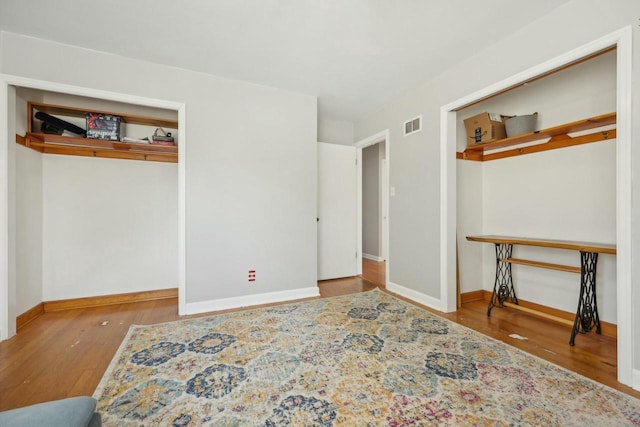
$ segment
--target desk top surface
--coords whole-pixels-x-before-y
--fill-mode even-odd
[[[524,237],[501,236],[493,235],[483,235],[481,236],[466,236],[467,240],[472,241],[492,243],[503,244],[515,244],[532,246],[545,247],[574,250],[585,252],[593,252],[611,254],[616,254],[616,244],[585,242],[561,240],[539,239]]]

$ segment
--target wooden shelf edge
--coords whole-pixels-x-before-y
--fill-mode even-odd
[[[593,252],[616,255],[617,250],[615,244],[585,242],[558,240],[530,238],[492,235],[484,235],[480,236],[465,236],[468,241],[498,244],[508,244],[543,247],[572,250],[587,252]]]
[[[137,149],[118,149],[100,145],[93,146],[75,145],[42,142],[36,138],[32,139],[28,136],[24,137],[16,134],[16,143],[45,154],[52,154],[119,159],[176,163],[178,162],[177,147],[163,147],[173,149],[171,152],[156,151],[149,151]],[[113,143],[106,141],[100,141],[105,142],[113,147]],[[120,145],[129,145],[125,144],[120,143]],[[143,146],[143,144],[135,144]]]
[[[469,152],[465,151],[463,152],[456,152],[456,159],[462,160],[479,161],[483,161],[484,157],[482,152]]]
[[[31,142],[31,140],[23,136],[16,134],[16,143],[39,152],[43,153],[44,150],[40,147],[38,146],[34,146]]]
[[[45,154],[72,155],[77,156],[106,158],[132,160],[178,163],[178,154],[145,152],[121,150],[109,149],[103,149],[87,147],[75,147],[51,144],[47,144],[43,152]]]
[[[116,149],[126,151],[158,152],[167,153],[178,153],[178,146],[167,146],[155,144],[131,143],[126,143],[118,141],[113,141],[70,136],[28,132],[25,138],[35,140],[41,144],[50,144],[97,148]]]
[[[500,261],[509,263],[529,266],[549,269],[568,272],[581,274],[581,267],[578,267],[556,264],[536,261],[520,259],[512,258],[506,258],[504,259],[500,259]]]
[[[608,126],[616,123],[616,113],[613,112],[566,124],[492,142],[475,146],[467,147],[457,159],[484,161],[543,151],[616,138],[616,130],[599,131],[577,137],[572,137],[567,134]],[[485,152],[531,142],[540,141],[545,139],[549,140],[539,144],[491,154],[485,154]]]
[[[529,154],[574,146],[616,139],[617,133],[615,129],[610,130],[601,131],[576,137],[571,137],[567,135],[565,138],[559,137],[555,137],[546,143],[503,151],[496,153],[482,155],[482,161],[490,161],[510,157]]]

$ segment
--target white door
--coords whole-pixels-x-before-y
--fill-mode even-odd
[[[356,204],[357,200],[356,171],[356,147],[324,143],[318,143],[318,280],[355,276],[357,272],[357,219]]]

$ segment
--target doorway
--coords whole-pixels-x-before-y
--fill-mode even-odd
[[[383,141],[364,148],[362,152],[362,197],[363,201],[362,220],[363,252],[362,271],[362,278],[379,285],[385,285],[384,271],[385,262],[383,230],[386,223],[386,218],[383,211],[384,186],[383,182],[384,176],[384,150],[385,142]]]
[[[353,145],[357,148],[358,203],[358,274],[370,281],[379,285],[386,286],[389,275],[389,233],[388,229],[389,207],[388,195],[389,189],[389,131],[385,130],[362,140]]]

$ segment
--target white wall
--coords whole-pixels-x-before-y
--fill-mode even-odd
[[[483,245],[466,241],[466,236],[485,234],[485,228],[483,224],[484,214],[483,204],[484,200],[483,169],[483,163],[479,162],[457,160],[457,243],[460,289],[461,294],[485,288],[490,289],[486,284],[487,274],[492,274],[495,269],[495,263],[487,266],[486,273],[483,259]]]
[[[489,162],[484,169],[484,234],[510,235],[595,242],[616,243],[616,154],[615,140]],[[520,298],[571,312],[576,311],[579,292],[579,275],[550,270],[518,266],[513,266],[516,289]],[[611,255],[601,255],[598,262],[597,293],[600,319],[616,324],[616,257]],[[516,246],[514,250],[514,257],[575,266],[581,266],[578,251],[549,250]],[[492,289],[494,268],[487,268],[495,266],[495,252],[492,245],[485,244],[485,272],[484,289]]]
[[[351,145],[355,142],[354,137],[354,123],[346,121],[332,119],[326,118],[318,120],[318,141],[343,145]]]
[[[16,152],[16,182],[20,184],[16,194],[16,296],[16,313],[20,314],[42,302],[42,241],[43,237],[42,206],[42,196],[43,170],[41,154],[18,144],[15,148]]]
[[[16,245],[16,314],[21,314],[43,301],[42,296],[42,253],[43,226],[42,222],[43,182],[43,174],[42,155],[35,151],[14,143],[16,179],[15,219]],[[27,100],[42,101],[41,95],[29,91],[17,90],[16,94],[15,113],[16,117],[15,124],[17,134],[24,135],[26,130]]]
[[[3,258],[1,264],[0,273],[10,286],[6,287],[2,286],[2,293],[0,303],[6,298],[6,304],[2,304],[1,314],[6,316],[0,320],[3,336],[10,336],[16,333],[16,317],[20,314],[17,310],[17,290],[15,285],[18,274],[16,241],[17,233],[17,225],[16,212],[17,208],[15,184],[17,175],[15,158],[16,154],[16,144],[7,143],[6,157],[1,160],[0,164],[3,169],[2,173],[7,175],[6,181],[0,180],[2,200],[8,201],[2,208],[3,223],[0,238],[2,246]],[[3,130],[7,132],[7,142],[15,138],[16,128],[16,109],[8,107],[15,105],[17,101],[16,90],[12,87],[7,88],[6,128]]]
[[[2,73],[132,95],[183,102],[186,106],[186,155],[186,304],[306,288],[316,294],[316,181],[317,101],[314,97],[115,56],[8,33],[2,33]],[[257,282],[247,282],[248,269],[257,269]]]
[[[172,288],[178,287],[178,189],[177,164],[74,156],[44,155],[44,197],[42,218],[44,226],[43,263],[43,293],[45,301],[81,297]],[[171,119],[177,119],[176,112],[102,100],[45,92],[42,101],[45,103]],[[155,128],[138,126],[133,131],[138,130],[143,135],[151,136]],[[133,136],[131,126],[126,126],[125,135]],[[84,118],[77,125],[84,127]]]
[[[90,296],[170,288],[178,286],[177,251],[177,164],[56,155],[44,155],[44,194],[43,210],[44,238],[43,265],[43,295],[44,301]]]
[[[575,147],[485,162],[474,168],[469,161],[458,160],[458,227],[462,290],[493,289],[495,268],[495,251],[493,245],[483,244],[484,263],[478,255],[478,243],[466,241],[465,235],[495,234],[556,239],[616,243],[616,144],[614,140]],[[616,111],[616,52],[611,52],[460,111],[458,125],[458,149],[466,145],[463,119],[485,110],[514,116],[539,111],[538,130],[610,112]],[[579,288],[576,275],[515,265],[513,269],[516,291],[519,298],[571,312],[575,312]],[[602,320],[616,323],[616,256],[601,255],[598,265],[598,297],[599,313]],[[547,250],[515,246],[513,257],[580,266],[578,252]],[[476,175],[468,175],[472,167]]]
[[[437,298],[439,294],[438,272],[439,268],[439,248],[438,244],[439,228],[439,166],[437,162],[439,157],[438,138],[439,106],[433,106],[432,114],[423,115],[423,131],[406,136],[403,135],[403,124],[407,119],[420,115],[424,100],[433,98],[427,92],[423,98],[413,97],[392,102],[379,113],[356,125],[356,140],[360,140],[388,128],[390,133],[390,168],[389,186],[395,188],[395,195],[389,196],[388,268],[391,276],[387,278],[389,283],[411,289],[422,294]],[[429,139],[425,139],[428,132],[435,133]]]
[[[640,68],[640,46],[637,23],[640,12],[640,3],[634,0],[618,0],[614,5],[593,0],[574,0],[558,7],[552,13],[522,28],[421,86],[388,104],[379,112],[356,124],[356,140],[388,128],[395,143],[391,146],[390,185],[395,186],[396,196],[390,199],[390,281],[432,299],[440,301],[440,153],[440,107],[507,78],[527,69],[627,26],[633,26],[635,44],[633,48],[635,70]],[[408,138],[402,138],[402,126],[405,119],[423,113],[424,121],[423,131]],[[635,225],[632,229],[632,254],[640,252],[640,236]],[[640,329],[634,328],[635,354],[640,354]],[[634,109],[639,105],[640,87],[636,81],[633,89]],[[634,143],[632,163],[640,162],[640,148]],[[632,215],[634,225],[640,217],[640,208],[634,205]],[[634,262],[633,277],[640,277],[640,263]],[[633,187],[633,198],[640,198],[640,186]],[[640,292],[634,294],[634,306],[640,305]],[[634,167],[633,178],[638,182],[640,168]],[[640,324],[638,314],[634,314],[633,324]],[[634,123],[634,131],[640,131],[640,124]],[[633,365],[637,370],[640,366],[640,361],[636,360]],[[636,381],[640,385],[640,373]]]
[[[362,188],[363,208],[362,217],[363,255],[369,255],[376,258],[380,256],[379,251],[379,219],[380,215],[379,194],[380,190],[379,185],[380,144],[376,144],[363,149],[362,164],[363,175],[362,179],[363,190]]]

